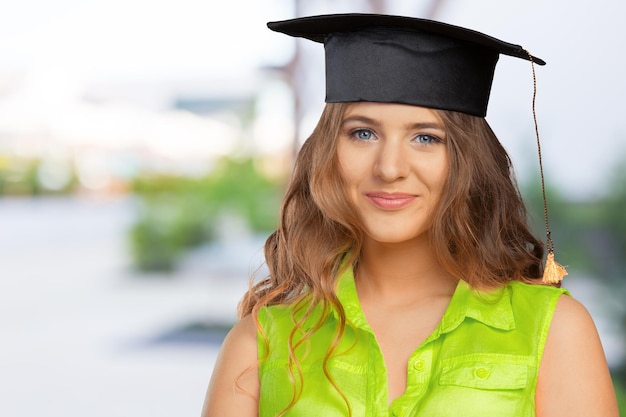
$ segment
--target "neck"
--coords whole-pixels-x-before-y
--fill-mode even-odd
[[[356,279],[360,297],[375,297],[380,300],[388,299],[391,301],[398,300],[408,297],[428,297],[453,293],[456,286],[456,281],[445,270],[435,257],[427,236],[412,241],[394,244],[390,244],[366,240],[363,246]]]

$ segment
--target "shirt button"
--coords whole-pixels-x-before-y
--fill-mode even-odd
[[[424,360],[419,359],[414,362],[414,369],[421,372],[422,371],[425,369],[426,365]]]
[[[399,406],[395,406],[397,407],[393,407],[391,411],[393,417],[400,417],[404,416],[405,412],[404,408]]]
[[[489,376],[489,372],[487,369],[483,368],[478,368],[477,370],[476,368],[475,375],[479,378],[484,379],[488,377]]]

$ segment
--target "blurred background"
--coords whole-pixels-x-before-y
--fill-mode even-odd
[[[552,229],[559,261],[569,266],[565,286],[588,307],[598,326],[622,404],[626,403],[626,302],[626,129],[623,123],[626,64],[622,54],[626,5],[619,0],[508,0],[240,0],[213,2],[194,0],[5,0],[0,3],[0,342],[0,414],[8,416],[198,416],[220,342],[236,319],[236,305],[253,273],[263,274],[261,245],[276,224],[278,208],[294,154],[319,117],[324,102],[323,47],[299,41],[266,30],[265,22],[313,14],[345,12],[375,12],[432,18],[475,29],[523,46],[549,64],[537,69],[537,112],[542,141]],[[503,56],[498,66],[487,118],[511,155],[539,237],[544,233],[531,103],[533,82],[529,64]]]

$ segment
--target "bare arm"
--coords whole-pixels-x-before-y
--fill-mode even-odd
[[[536,417],[555,417],[559,416],[578,417],[619,417],[614,390],[601,344],[594,324],[587,310],[578,301],[563,295],[559,300],[548,336],[544,353],[540,367],[536,397]]]
[[[236,324],[226,337],[222,346],[216,362],[206,396],[202,413],[202,417],[258,417],[258,404],[259,386],[257,360],[257,352],[256,329],[252,316],[248,316]]]

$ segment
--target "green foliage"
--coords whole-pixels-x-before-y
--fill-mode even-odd
[[[201,200],[191,194],[179,195],[172,191],[153,195],[141,202],[140,214],[136,222],[131,229],[130,236],[133,259],[140,270],[163,271],[172,270],[185,249],[211,239],[213,235],[208,215]]]
[[[252,159],[240,160],[224,159],[219,163],[214,172],[208,179],[204,196],[214,207],[242,215],[248,222],[253,231],[266,231],[273,230],[276,226],[278,208],[282,194],[282,188],[277,181],[272,181],[258,172]]]
[[[0,196],[6,195],[15,196],[36,196],[46,194],[68,194],[74,191],[77,184],[76,174],[72,167],[69,179],[59,188],[49,189],[42,180],[42,175],[46,175],[41,171],[45,164],[40,158],[33,158],[4,155],[0,154]],[[66,162],[70,166],[70,162]]]
[[[608,266],[611,270],[610,272],[612,277],[626,277],[626,169],[625,164],[621,164],[611,183],[611,191],[602,207],[602,215],[600,224],[607,236],[608,244],[608,248],[602,248],[605,253],[605,259],[609,262]]]
[[[557,261],[563,263],[568,269],[589,270],[593,269],[593,261],[588,255],[584,237],[592,231],[588,227],[595,222],[598,215],[594,207],[584,203],[576,204],[571,202],[556,188],[547,183],[546,190],[548,205],[549,224],[551,233],[551,237],[555,245],[556,257]],[[540,179],[536,178],[523,190],[524,198],[529,214],[530,223],[535,235],[545,243],[547,238],[542,194],[540,184]]]
[[[626,191],[618,192],[620,184],[617,180],[614,189],[607,197],[586,201],[572,201],[567,198],[556,188],[547,183],[546,188],[551,235],[555,244],[557,260],[565,264],[570,268],[584,271],[590,274],[608,279],[616,278],[623,275],[625,270],[624,260],[626,260],[626,217],[623,212],[626,202]],[[543,211],[543,201],[538,179],[532,181],[533,186],[527,186],[523,191],[524,197],[529,213],[531,225],[535,234],[545,242],[546,232]]]
[[[618,403],[619,413],[620,416],[626,416],[626,387],[619,382],[614,380],[614,383],[617,400]]]
[[[253,159],[222,159],[209,175],[199,178],[165,175],[139,176],[132,185],[132,189],[139,199],[139,215],[131,230],[130,239],[133,257],[137,268],[144,271],[166,271],[174,269],[181,256],[190,248],[212,240],[216,235],[223,214],[239,216],[245,220],[251,231],[258,232],[266,232],[276,228],[279,205],[282,194],[282,187],[279,181],[269,179],[258,172]]]

